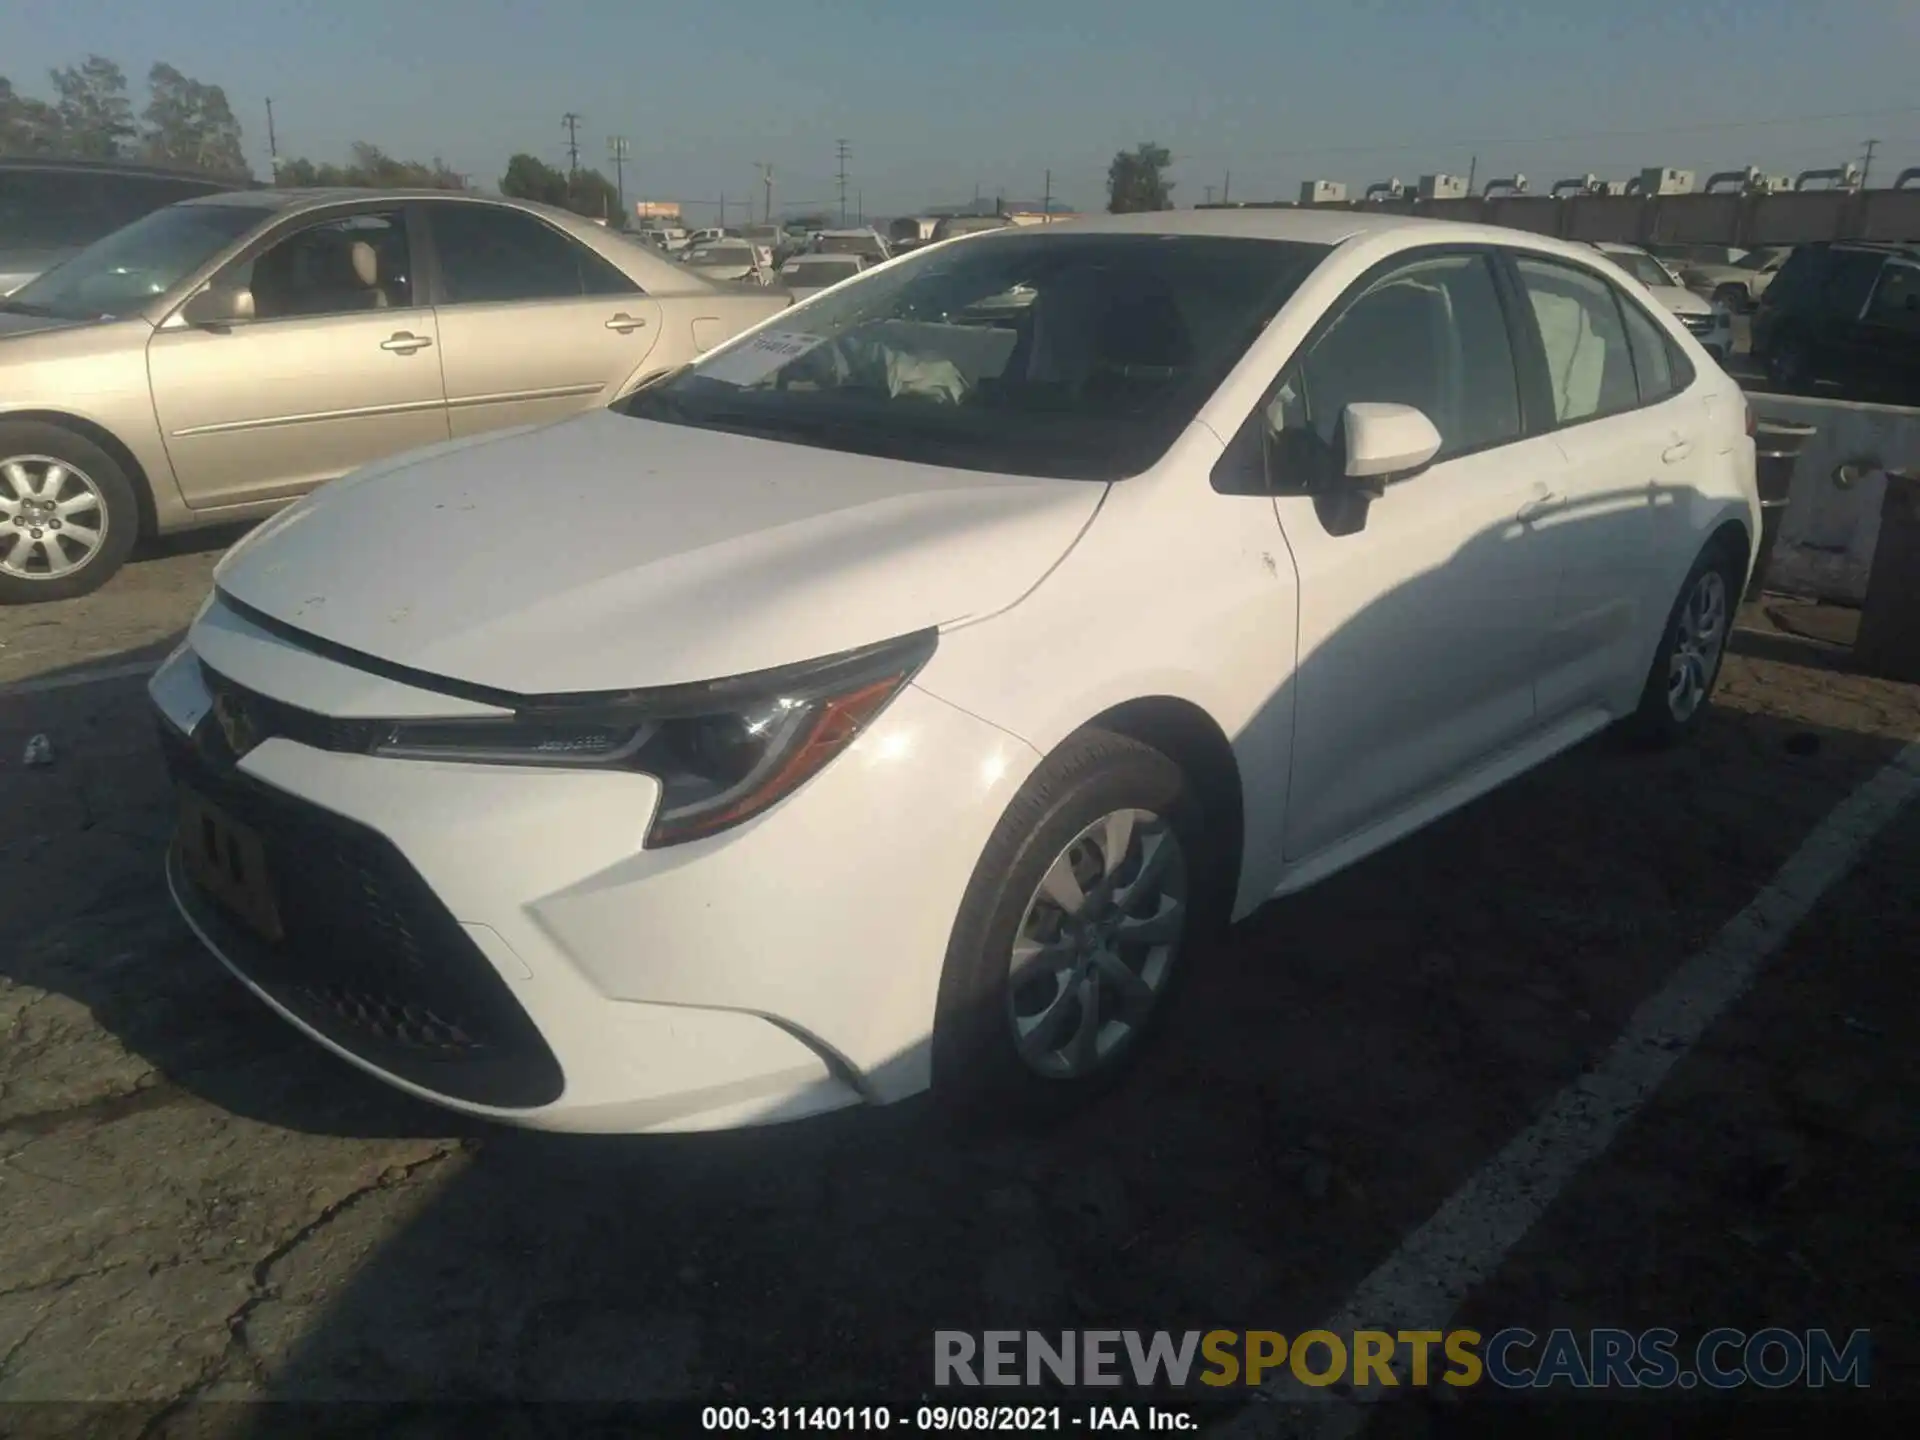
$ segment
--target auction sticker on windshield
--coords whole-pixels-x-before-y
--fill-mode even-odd
[[[801,332],[767,331],[699,366],[698,373],[704,378],[744,386],[754,384],[822,344],[826,338]]]

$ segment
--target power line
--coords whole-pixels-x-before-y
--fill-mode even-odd
[[[847,188],[848,180],[846,166],[850,153],[849,143],[844,139],[838,139],[836,143],[837,177],[840,222],[843,227],[847,224]]]
[[[563,117],[563,125],[568,133],[569,176],[576,176],[578,171],[578,155],[579,149],[576,130],[584,117],[574,112],[567,112]]]

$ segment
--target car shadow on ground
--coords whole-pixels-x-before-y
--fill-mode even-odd
[[[1895,740],[1746,696],[1711,711],[1692,744],[1646,756],[1603,736],[1300,896],[1266,906],[1193,962],[1166,1031],[1123,1085],[1065,1120],[1014,1113],[956,1126],[925,1101],[728,1134],[625,1138],[558,1137],[471,1125],[392,1095],[292,1033],[218,969],[170,914],[157,861],[173,817],[142,707],[122,695],[79,773],[0,771],[0,804],[38,817],[79,876],[64,903],[120,917],[120,932],[65,931],[0,958],[10,979],[75,998],[161,1079],[236,1114],[319,1135],[471,1137],[416,1186],[373,1186],[305,1231],[236,1324],[236,1342],[277,1334],[248,1357],[257,1384],[284,1401],[522,1399],[634,1404],[630,1423],[689,1426],[700,1403],[778,1403],[927,1394],[935,1328],[1300,1328],[1314,1319],[1614,1038],[1638,1002],[1734,915],[1836,801],[1895,752]],[[1449,617],[1418,580],[1361,616],[1314,658],[1322,666],[1396,662]],[[80,727],[105,698],[91,690],[29,697]],[[16,934],[36,913],[11,883],[0,901]],[[102,839],[98,795],[110,787],[125,814]],[[39,719],[0,708],[0,745]],[[286,1412],[257,1417],[253,1433],[284,1435],[295,1425]],[[7,849],[10,876],[33,862]]]

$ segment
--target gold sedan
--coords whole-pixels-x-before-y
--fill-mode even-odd
[[[0,302],[0,604],[71,597],[98,588],[120,565],[138,537],[264,516],[322,483],[397,452],[551,420],[610,402],[653,375],[675,368],[791,303],[785,293],[714,284],[639,242],[568,212],[526,202],[431,191],[253,190],[189,200],[157,211],[105,238]]]

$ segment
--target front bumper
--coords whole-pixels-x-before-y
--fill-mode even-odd
[[[234,760],[212,721],[207,669],[256,696],[332,716],[459,711],[460,703],[369,676],[269,637],[216,603],[149,684],[174,778],[261,836],[285,937],[267,944],[192,882],[175,852],[168,878],[181,912],[206,945],[263,1000],[318,1042],[402,1090],[462,1111],[540,1128],[626,1132],[718,1128],[788,1119],[864,1101],[889,1102],[926,1087],[937,983],[954,914],[991,828],[1039,756],[1015,738],[909,685],[846,754],[767,814],[718,837],[653,852],[641,846],[659,791],[647,775],[390,759],[329,751],[276,733]]]

